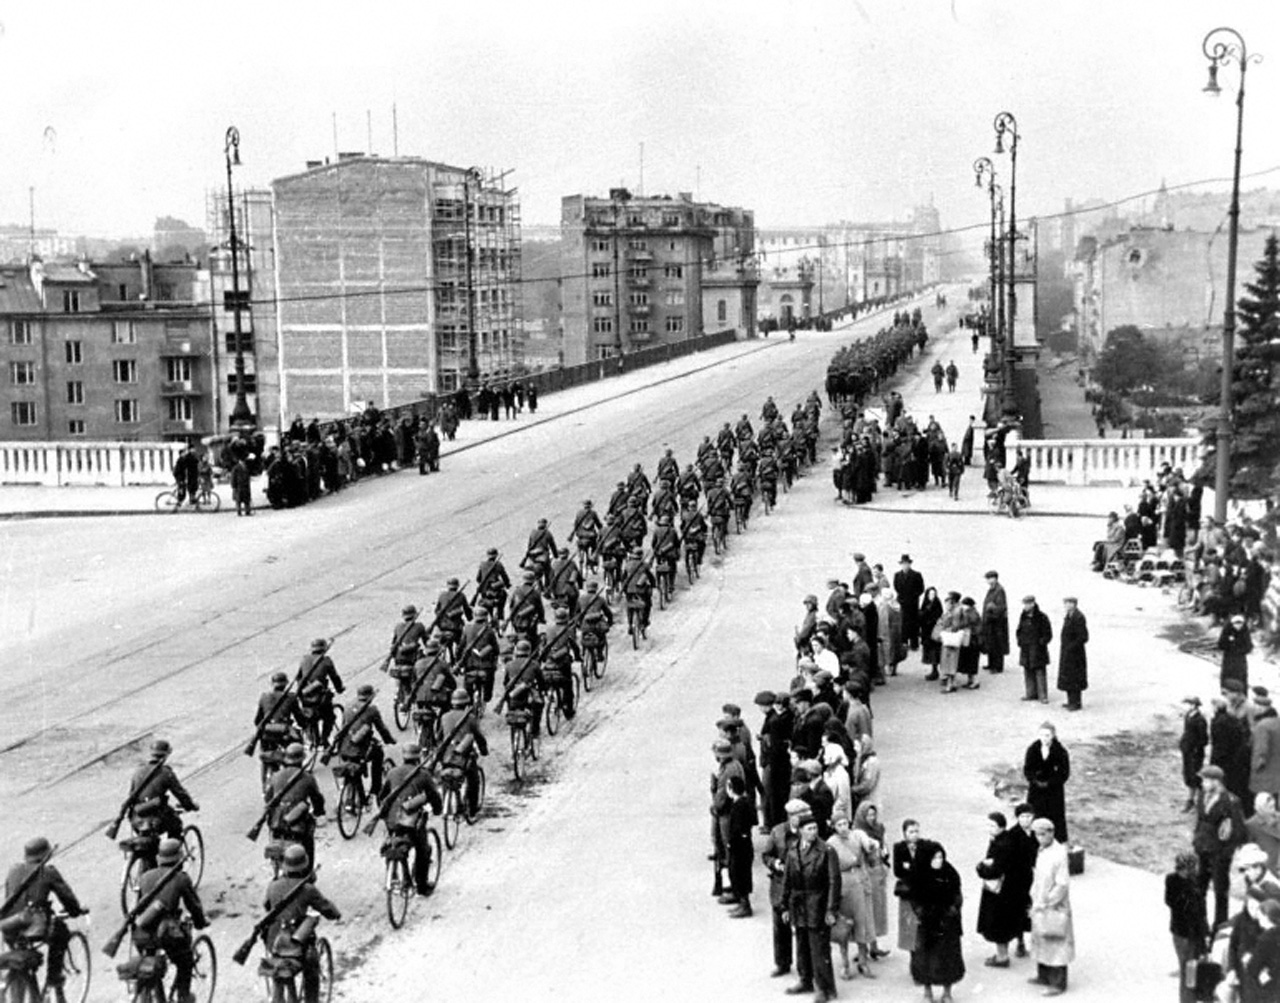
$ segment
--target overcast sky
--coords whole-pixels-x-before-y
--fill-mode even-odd
[[[645,143],[644,191],[694,190],[701,167],[701,197],[755,209],[760,226],[903,217],[913,204],[934,200],[947,227],[982,221],[985,208],[972,184],[971,161],[992,151],[992,117],[1007,108],[1020,124],[1019,216],[1059,210],[1064,196],[1116,198],[1168,183],[1230,176],[1236,72],[1223,70],[1224,96],[1204,96],[1203,35],[1218,24],[1232,24],[1267,60],[1249,70],[1244,171],[1280,166],[1280,0],[830,0],[644,0],[640,3],[525,0],[506,2],[227,0],[198,6],[143,0],[122,4],[12,0],[1,5],[0,221],[27,222],[29,186],[36,186],[36,224],[92,235],[148,234],[157,215],[173,214],[203,226],[205,189],[221,183],[223,133],[233,122],[242,132],[242,184],[262,184],[333,152],[333,112],[342,150],[366,150],[366,111],[373,111],[373,152],[392,152],[391,105],[399,106],[399,151],[457,164],[513,168],[526,222],[555,223],[562,194],[639,185],[639,145]],[[1280,184],[1280,171],[1248,185]]]

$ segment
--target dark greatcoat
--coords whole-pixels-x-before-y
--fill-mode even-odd
[[[1003,587],[997,582],[989,587],[982,605],[982,650],[987,653],[1009,654],[1009,627],[1007,597]]]
[[[1250,730],[1247,721],[1235,716],[1224,708],[1216,711],[1209,725],[1211,750],[1210,763],[1222,769],[1224,773],[1224,786],[1239,798],[1247,795],[1251,771]]]
[[[1055,737],[1050,744],[1047,756],[1043,753],[1040,741],[1035,741],[1028,747],[1024,762],[1024,776],[1028,784],[1027,803],[1034,809],[1036,816],[1048,819],[1054,823],[1056,840],[1066,843],[1067,837],[1067,827],[1065,811],[1065,785],[1070,776],[1070,765],[1068,751]]]
[[[1221,631],[1217,644],[1218,649],[1222,652],[1222,659],[1220,680],[1235,679],[1248,687],[1248,661],[1247,657],[1253,646],[1247,625],[1238,629],[1230,622]]]
[[[1200,785],[1199,770],[1203,767],[1209,738],[1208,723],[1198,705],[1188,710],[1183,719],[1184,725],[1179,744],[1182,761],[1183,784],[1189,788],[1198,789]]]
[[[803,929],[823,929],[826,924],[826,915],[839,912],[841,877],[836,852],[818,838],[807,847],[798,842],[788,849],[783,877],[783,899],[793,927]]]
[[[1082,691],[1088,689],[1087,656],[1085,646],[1089,639],[1086,617],[1077,609],[1066,615],[1060,633],[1060,647],[1057,688],[1064,691]]]
[[[911,568],[896,573],[893,580],[893,588],[901,607],[904,639],[915,641],[919,635],[919,604],[925,590],[923,575]]]
[[[984,860],[977,865],[977,875],[984,880],[1000,880],[1000,891],[993,891],[984,885],[981,895],[977,924],[977,932],[992,944],[1003,944],[1015,938],[1024,930],[1024,922],[1027,916],[1027,893],[1026,882],[1018,872],[1021,857],[1025,856],[1025,850],[1017,845],[1021,832],[1020,828],[1017,834],[1007,830],[999,833],[990,840]]]
[[[1046,668],[1050,661],[1049,654],[1049,643],[1052,639],[1053,631],[1047,616],[1036,605],[1029,610],[1022,610],[1016,633],[1017,642],[1020,649],[1020,663],[1023,667],[1038,670]]]
[[[944,862],[941,869],[935,869],[926,861],[916,879],[914,891],[919,920],[917,947],[911,954],[910,968],[913,981],[920,985],[951,985],[963,978],[965,970],[961,946],[962,925],[961,920],[962,891],[960,877],[950,864]]]

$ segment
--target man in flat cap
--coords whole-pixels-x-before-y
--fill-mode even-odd
[[[1209,765],[1199,770],[1202,785],[1196,812],[1193,847],[1199,859],[1199,886],[1201,894],[1207,897],[1208,887],[1212,884],[1215,899],[1214,918],[1215,928],[1227,921],[1231,860],[1235,849],[1247,840],[1241,801],[1223,786],[1224,773],[1220,767]]]
[[[987,654],[987,670],[992,673],[1002,673],[1005,656],[1009,654],[1009,635],[1008,602],[1004,587],[1000,584],[998,572],[991,570],[984,575],[988,587],[981,608],[982,623],[981,628],[982,648]]]
[[[784,920],[789,920],[795,932],[796,965],[799,982],[786,991],[791,995],[815,991],[815,1003],[822,1003],[835,998],[836,994],[830,949],[830,933],[839,909],[841,884],[839,864],[835,852],[819,836],[819,823],[811,812],[798,817],[799,841],[788,849],[783,876]]]
[[[711,817],[712,859],[715,865],[715,872],[712,894],[720,899],[725,904],[736,904],[737,898],[727,891],[723,881],[724,870],[728,865],[729,826],[732,801],[728,791],[728,779],[735,776],[745,783],[745,772],[741,762],[735,757],[732,743],[724,738],[719,738],[711,745],[716,761],[716,768],[711,775],[710,789],[711,799],[710,811]]]
[[[790,972],[793,960],[792,932],[783,891],[786,861],[790,850],[799,843],[799,818],[810,811],[807,802],[792,798],[785,803],[785,819],[772,826],[761,854],[761,860],[770,877],[770,900],[772,915],[774,969],[770,976],[777,978]]]
[[[1088,679],[1086,646],[1089,636],[1086,618],[1079,609],[1076,597],[1065,597],[1064,602],[1064,619],[1059,635],[1060,643],[1057,688],[1066,693],[1066,710],[1077,711],[1082,710],[1082,693],[1088,686]]]
[[[1048,618],[1039,607],[1033,595],[1023,597],[1021,613],[1016,631],[1016,637],[1020,652],[1019,664],[1023,667],[1025,693],[1023,701],[1038,701],[1048,704],[1047,669],[1050,659],[1049,646],[1053,636],[1052,626]]]

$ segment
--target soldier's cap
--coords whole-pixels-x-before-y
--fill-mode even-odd
[[[586,508],[592,507],[593,503],[592,499],[585,499],[582,504]]]
[[[789,815],[799,816],[809,812],[809,806],[807,802],[797,798],[793,798],[784,803],[784,811]]]
[[[1203,779],[1215,779],[1219,781],[1224,780],[1225,776],[1224,772],[1220,767],[1213,765],[1206,765],[1199,770],[1197,775]]]
[[[406,763],[415,763],[419,761],[421,754],[420,746],[416,743],[408,743],[401,751],[403,761]]]
[[[287,674],[281,671],[272,673],[271,682],[274,688],[282,688],[288,686],[288,678]]]
[[[285,850],[282,860],[283,872],[286,876],[302,876],[308,874],[310,867],[310,860],[304,847],[298,844],[290,844]]]
[[[468,693],[465,689],[457,689],[452,694],[450,702],[452,707],[464,707],[470,705],[470,697]]]
[[[545,527],[547,524],[546,518],[539,518],[537,524],[539,528]]]
[[[803,603],[805,605],[811,605],[816,607],[819,604],[816,595],[810,594],[805,596]]]
[[[327,640],[323,638],[316,638],[311,643],[311,649],[313,653],[322,653],[327,651],[329,645]]]
[[[515,646],[515,652],[518,654],[527,654],[531,652],[532,648],[530,642],[526,639],[520,639]]]
[[[865,561],[865,555],[860,552],[856,552],[852,555],[854,562],[860,562]]]
[[[755,696],[753,701],[757,706],[764,707],[772,707],[776,701],[775,693],[771,691],[760,691]]]
[[[150,749],[150,756],[153,761],[157,761],[170,755],[172,751],[172,746],[167,740],[159,739],[152,742]]]
[[[30,839],[24,846],[24,861],[29,864],[41,863],[51,854],[52,850],[50,842],[46,837],[41,836]]]
[[[455,588],[459,587],[460,583],[458,578],[454,577],[450,577],[447,581],[447,587],[451,588]]]
[[[533,582],[535,578],[535,573],[531,570],[525,570],[522,577],[525,582]]]
[[[301,764],[305,757],[305,750],[301,743],[294,742],[289,744],[284,751],[283,758],[285,763],[291,765]]]
[[[716,722],[716,726],[720,729],[726,731],[731,730],[735,730],[740,727],[742,723],[741,719],[729,715],[725,715]]]
[[[810,810],[799,814],[796,820],[796,824],[798,828],[802,828],[808,825],[816,825],[817,821],[815,816]]]
[[[357,692],[357,698],[361,700],[368,701],[374,699],[375,691],[373,685],[365,683],[359,686]]]
[[[183,852],[183,845],[177,838],[164,838],[159,844],[156,857],[158,865],[172,865],[181,860]]]
[[[732,753],[732,743],[724,739],[717,739],[712,746],[712,751],[718,756],[730,756]]]
[[[402,607],[402,615],[408,617],[417,615],[418,611],[415,605],[410,604]]]
[[[492,557],[497,557],[499,552],[497,548],[491,547],[487,549],[487,556]]]
[[[486,607],[480,606],[475,610],[475,620],[487,620],[489,617],[489,612]]]

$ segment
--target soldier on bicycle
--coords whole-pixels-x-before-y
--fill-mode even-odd
[[[732,497],[721,479],[717,479],[708,490],[706,501],[707,513],[713,527],[719,530],[722,535],[726,531],[733,504]]]
[[[306,922],[308,910],[313,910],[325,918],[336,921],[341,919],[341,913],[318,889],[313,881],[310,857],[300,845],[290,845],[284,852],[282,874],[268,886],[263,906],[269,913],[302,883],[309,883],[310,887],[296,895],[268,929],[264,939],[272,956],[300,957],[304,1003],[319,1003],[321,974],[314,925]]]
[[[658,463],[656,472],[656,476],[659,481],[666,480],[673,482],[676,480],[679,474],[679,467],[678,462],[674,457],[672,449],[667,448]]]
[[[478,720],[470,705],[470,697],[464,689],[458,689],[451,696],[451,709],[442,720],[442,729],[446,743],[439,759],[444,770],[458,770],[464,775],[466,786],[465,791],[468,814],[473,815],[478,810],[479,780],[477,766],[479,756],[488,756],[488,745]]]
[[[717,436],[716,444],[723,466],[731,463],[737,447],[737,439],[728,421],[726,421]]]
[[[647,533],[647,523],[642,508],[636,504],[633,499],[624,510],[620,530],[623,541],[629,549],[642,544]]]
[[[620,572],[627,553],[627,546],[621,532],[621,520],[611,516],[611,521],[600,541],[601,568],[607,583],[614,586],[619,580]]]
[[[397,741],[387,727],[378,708],[373,702],[375,694],[374,687],[368,684],[362,684],[357,691],[357,700],[344,726],[338,753],[342,761],[347,764],[360,764],[362,773],[364,767],[368,766],[370,782],[367,792],[380,790],[383,775],[384,755],[383,744],[394,745]]]
[[[299,739],[298,726],[300,722],[297,695],[288,692],[288,675],[278,670],[271,676],[271,689],[261,694],[255,712],[254,727],[261,732],[259,743],[261,752],[265,754],[281,752],[287,745]]]
[[[545,704],[542,695],[547,687],[538,659],[534,658],[529,642],[522,639],[516,643],[514,656],[507,664],[504,675],[504,697],[496,709],[496,713],[501,713],[505,704],[509,715],[529,714],[529,736],[536,740],[540,734],[542,710]]]
[[[434,707],[440,715],[448,705],[448,698],[457,685],[452,666],[438,641],[434,638],[427,642],[426,649],[415,664],[412,688],[414,703],[420,707]]]
[[[546,622],[542,593],[536,584],[534,571],[525,571],[523,577],[523,581],[510,595],[508,621],[518,637],[525,637],[532,645],[536,642],[540,625]]]
[[[680,476],[677,483],[677,492],[682,502],[696,502],[700,496],[702,488],[701,481],[695,469],[693,464],[689,464]]]
[[[64,963],[70,935],[63,920],[53,913],[49,898],[56,897],[69,917],[77,917],[85,911],[56,866],[48,862],[54,851],[47,838],[37,837],[28,841],[24,848],[24,861],[11,867],[5,880],[4,897],[10,908],[0,919],[5,945],[13,949],[18,937],[28,942],[43,940],[47,946],[46,965],[46,999],[61,1003],[66,1003],[64,992]]]
[[[584,563],[588,569],[595,569],[597,562],[596,548],[603,526],[600,517],[593,507],[592,499],[585,499],[580,510],[575,517],[571,533],[576,541],[578,551],[584,555]]]
[[[744,529],[748,523],[753,496],[753,481],[752,474],[744,464],[740,463],[733,477],[730,487],[730,491],[734,505],[742,514],[742,521]]]
[[[673,516],[678,510],[679,502],[674,490],[674,480],[664,478],[660,480],[658,488],[652,496],[650,504],[653,517],[659,519],[664,516]]]
[[[544,585],[547,583],[551,561],[558,548],[556,542],[545,518],[540,518],[534,531],[530,534],[524,558],[520,562],[521,568],[533,571],[539,582]]]
[[[170,742],[162,739],[152,742],[149,762],[138,767],[131,778],[129,796],[132,801],[130,821],[136,833],[145,828],[171,838],[181,839],[183,826],[178,813],[168,800],[171,794],[182,809],[189,811],[199,811],[199,806],[191,797],[167,763],[172,750]]]
[[[762,496],[766,499],[770,507],[776,505],[777,491],[777,485],[779,470],[776,455],[772,447],[762,449],[757,474]]]
[[[325,814],[325,800],[314,777],[303,766],[305,751],[301,743],[292,743],[284,751],[284,765],[270,779],[264,792],[264,803],[269,805],[279,797],[268,819],[269,831],[272,839],[279,842],[301,844],[314,858],[316,819]]]
[[[401,649],[407,647],[417,648],[429,638],[428,628],[419,619],[419,612],[415,605],[409,604],[402,608],[402,620],[395,625],[391,642],[384,666],[394,661],[401,661],[400,654]],[[411,658],[408,664],[412,664]]]
[[[511,581],[503,564],[499,558],[498,549],[490,547],[487,551],[486,559],[479,565],[476,577],[478,591],[475,605],[488,608],[493,616],[500,616],[505,607],[507,594],[511,587]]]
[[[302,658],[296,676],[296,685],[302,717],[308,721],[316,721],[319,744],[327,744],[335,719],[333,693],[344,693],[344,685],[331,658],[326,654],[330,644],[323,638],[312,641],[310,653]]]
[[[456,653],[460,652],[458,645],[466,623],[472,619],[473,613],[470,603],[461,589],[459,579],[452,577],[447,580],[447,589],[439,594],[435,607],[435,613],[438,636],[442,646]]]
[[[150,904],[138,917],[132,931],[133,942],[139,953],[164,953],[175,969],[170,999],[179,1003],[194,1003],[195,998],[190,991],[195,962],[190,928],[181,921],[184,908],[196,930],[209,926],[199,896],[190,876],[184,870],[169,877],[169,871],[183,862],[183,845],[178,839],[167,838],[160,842],[156,866],[143,872],[139,881],[140,900],[155,895]]]
[[[571,559],[567,548],[561,548],[551,568],[550,579],[547,593],[553,605],[562,605],[568,608],[571,613],[576,612],[580,588],[582,584],[582,574],[577,562]]]
[[[680,538],[672,525],[670,516],[663,516],[654,531],[651,542],[651,549],[655,566],[661,566],[668,572],[670,582],[674,583],[680,555]]]
[[[636,502],[637,506],[642,512],[647,508],[648,500],[652,490],[649,480],[643,471],[642,464],[637,462],[627,478],[626,484],[629,495],[632,501]]]
[[[657,584],[649,565],[644,561],[642,549],[636,548],[631,551],[627,562],[622,571],[622,590],[627,602],[628,611],[635,610],[635,615],[640,616],[640,631],[642,637],[646,637],[649,624],[652,605],[652,593]]]
[[[617,515],[621,515],[627,503],[630,499],[630,494],[626,481],[619,481],[610,499],[607,509],[606,516],[611,517]]]
[[[557,688],[565,718],[572,719],[576,713],[572,672],[573,663],[581,661],[581,651],[578,645],[575,625],[570,622],[569,611],[563,607],[557,607],[554,614],[555,620],[546,633],[541,656],[543,674],[549,686]]]
[[[491,623],[489,611],[482,606],[475,610],[475,619],[463,630],[462,649],[465,653],[462,666],[467,688],[478,702],[487,704],[492,698],[499,648],[499,639]]]
[[[681,514],[681,526],[680,533],[685,550],[694,554],[695,565],[700,567],[705,552],[706,540],[708,529],[706,519],[695,503],[686,503]]]
[[[395,801],[387,808],[385,818],[389,841],[398,837],[408,840],[413,850],[412,874],[416,892],[421,896],[430,895],[429,876],[431,865],[430,845],[426,837],[429,813],[426,809],[439,815],[443,812],[443,802],[439,791],[428,770],[419,769],[421,750],[417,743],[409,743],[402,751],[403,762],[390,770],[378,795],[379,804],[384,805],[398,791]]]

